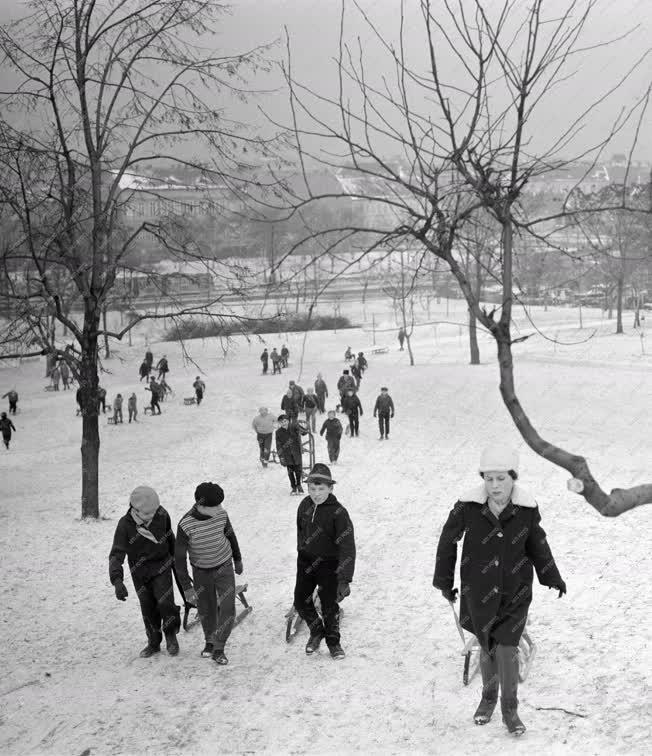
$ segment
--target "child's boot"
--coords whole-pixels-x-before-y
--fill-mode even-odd
[[[510,733],[518,736],[523,734],[526,729],[518,715],[518,701],[517,697],[519,668],[518,659],[518,647],[498,645],[496,651],[496,659],[501,691],[501,702],[502,718]]]
[[[491,719],[497,703],[499,684],[498,672],[495,658],[482,648],[480,656],[480,666],[483,684],[481,701],[474,715],[474,720],[475,724],[482,725],[487,724]]]

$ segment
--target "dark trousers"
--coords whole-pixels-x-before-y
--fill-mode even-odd
[[[328,448],[329,460],[331,462],[337,461],[339,456],[340,448],[340,437],[327,437],[327,444]]]
[[[281,365],[280,361],[275,361],[277,362],[273,362],[273,374],[277,374],[275,373],[281,374]]]
[[[326,560],[310,557],[304,554],[299,554],[297,561],[297,571],[294,595],[294,605],[298,613],[306,623],[312,635],[320,634],[324,636],[329,647],[339,644],[340,640],[339,625],[339,606],[336,601],[338,577],[336,571],[338,564],[337,560]],[[321,605],[322,619],[318,615],[313,600],[313,593],[317,587]]]
[[[11,439],[11,430],[7,431],[9,432],[3,432],[2,436],[3,438],[3,442],[6,448],[9,449],[9,443]]]
[[[380,412],[378,416],[378,420],[380,435],[388,436],[390,427],[390,414],[386,413]]]
[[[295,490],[301,486],[302,470],[302,465],[287,465],[287,472],[290,483],[292,490]]]
[[[131,423],[133,418],[134,421],[137,421],[137,409],[135,408],[129,408],[128,410],[129,416],[129,420],[128,418],[129,423]]]
[[[322,413],[325,412],[325,394],[323,393],[317,393],[318,410]]]
[[[317,407],[312,408],[306,408],[305,411],[306,417],[306,421],[307,425],[311,428],[312,432],[314,433],[316,429],[316,419]]]
[[[164,633],[177,633],[180,628],[180,608],[175,604],[171,568],[164,573],[145,580],[132,576],[139,601],[148,640],[151,646],[159,647]]]
[[[9,404],[9,413],[12,414],[16,414],[17,406],[17,400],[15,401],[11,401],[10,399]]]
[[[198,406],[200,405],[203,398],[203,390],[201,389],[196,389],[195,392],[196,398],[196,402]]]
[[[204,633],[206,643],[212,643],[217,650],[223,650],[233,628],[235,617],[235,576],[232,561],[229,561],[214,568],[208,569],[193,567],[193,581],[198,600],[198,612]]]
[[[351,436],[359,436],[359,417],[358,413],[351,413],[349,416],[349,420],[350,432]]]
[[[123,418],[122,409],[120,408],[114,407],[114,424],[117,424],[118,422],[123,423]]]
[[[151,406],[151,415],[155,414],[155,409],[158,409],[158,414],[161,414],[161,410],[159,402],[159,399],[157,395],[152,394],[150,406]]]
[[[269,461],[270,454],[272,441],[272,433],[266,434],[257,433],[257,437],[260,453],[260,458],[261,462],[265,462]]]
[[[104,397],[100,397],[98,400],[99,404],[102,408],[102,412],[105,413],[106,411],[106,398]]]
[[[268,370],[268,361],[262,361],[262,370],[263,374],[267,374]]]

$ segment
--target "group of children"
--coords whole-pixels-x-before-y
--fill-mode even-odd
[[[156,491],[146,486],[138,486],[130,496],[128,510],[118,523],[109,557],[109,578],[118,600],[125,601],[128,596],[123,566],[126,556],[134,588],[139,601],[148,644],[140,652],[140,657],[147,658],[159,652],[164,636],[168,654],[175,656],[179,654],[180,607],[175,604],[173,582],[175,576],[186,604],[197,607],[204,635],[204,646],[199,655],[222,665],[228,664],[225,648],[235,621],[235,575],[244,572],[239,544],[227,513],[223,506],[224,492],[217,483],[205,482],[195,487],[193,507],[180,519],[175,536],[169,514],[161,505]],[[334,481],[327,465],[317,463],[307,477],[308,495],[300,502],[297,513],[297,568],[293,604],[309,628],[310,634],[305,650],[308,655],[315,654],[324,638],[333,660],[346,656],[340,644],[339,621],[339,602],[349,594],[355,566],[355,539],[350,516],[333,494]],[[316,587],[320,590],[321,616],[316,609],[313,597]]]
[[[282,368],[287,368],[289,363],[289,358],[290,354],[289,350],[284,343],[279,353],[276,348],[273,348],[271,354],[266,347],[260,355],[260,360],[262,364],[262,374],[265,375],[268,373],[270,359],[272,363],[273,374],[279,374],[282,372]]]

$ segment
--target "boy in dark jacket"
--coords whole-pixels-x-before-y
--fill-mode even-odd
[[[195,376],[197,377],[193,383],[193,388],[195,392],[196,403],[198,407],[201,403],[206,389],[204,381],[201,380],[199,376]]]
[[[15,415],[17,410],[18,395],[16,391],[12,389],[3,395],[2,398],[8,398],[9,406],[9,413]]]
[[[287,390],[281,401],[281,411],[291,420],[296,420],[301,409],[301,407],[291,387],[287,389]]]
[[[12,431],[16,432],[15,426],[14,426],[12,421],[8,417],[6,412],[2,412],[0,416],[0,431],[2,435],[3,442],[7,450],[9,449],[9,443],[11,439]]]
[[[377,398],[374,407],[374,417],[378,416],[380,436],[379,440],[388,439],[390,426],[389,419],[394,417],[395,410],[393,401],[391,397],[388,393],[387,387],[381,387],[381,393]]]
[[[326,439],[328,447],[329,460],[332,464],[336,464],[339,456],[341,435],[343,434],[343,428],[341,422],[336,417],[335,411],[331,410],[327,414],[327,419],[323,424],[319,434],[322,436],[326,433]]]
[[[140,657],[147,658],[158,652],[164,633],[168,652],[171,656],[178,655],[179,647],[176,636],[180,628],[180,608],[175,605],[172,577],[174,558],[175,541],[169,514],[160,504],[158,495],[152,488],[141,486],[132,491],[129,511],[118,522],[109,559],[109,577],[118,600],[125,601],[129,593],[124,583],[123,563],[126,555],[135,591],[139,600],[148,640],[147,646],[140,652]]]
[[[305,649],[307,654],[315,653],[324,637],[333,659],[342,659],[345,655],[340,643],[338,602],[350,594],[349,585],[353,578],[356,553],[353,526],[347,510],[341,505],[333,494],[334,481],[331,476],[330,469],[324,464],[316,463],[307,478],[309,495],[300,502],[297,514],[297,572],[294,596],[294,606],[309,628],[310,636]],[[317,587],[321,605],[322,619],[318,616],[313,600],[313,594]]]
[[[224,492],[220,486],[211,482],[203,482],[195,489],[195,506],[181,518],[178,526],[175,555],[176,573],[187,603],[197,606],[205,638],[205,647],[201,653],[201,657],[211,657],[219,665],[229,664],[224,649],[233,627],[235,616],[235,574],[242,575],[243,568],[239,546],[227,513],[223,508]],[[192,566],[193,580],[189,576],[187,566],[187,555]]]
[[[314,384],[315,393],[318,398],[318,404],[319,410],[322,414],[325,410],[325,400],[328,396],[328,391],[327,386],[323,378],[321,373],[318,373],[317,378]]]
[[[359,436],[359,417],[363,415],[363,412],[360,400],[353,390],[348,390],[341,403],[342,411],[349,417],[350,433],[351,437]]]
[[[291,487],[291,496],[304,492],[301,484],[302,476],[302,450],[301,435],[308,433],[308,430],[301,427],[296,419],[292,419],[283,414],[278,417],[279,426],[275,433],[276,449],[280,464],[286,467]]]

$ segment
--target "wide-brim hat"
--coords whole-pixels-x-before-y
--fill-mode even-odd
[[[519,464],[519,456],[518,451],[511,447],[499,444],[495,444],[484,449],[481,455],[479,467],[479,472],[483,473],[490,471],[511,471],[518,472]]]
[[[331,485],[336,483],[336,481],[332,479],[330,468],[326,464],[320,463],[316,463],[307,477],[307,482],[313,481],[314,482],[320,481],[321,482],[325,482]]]

